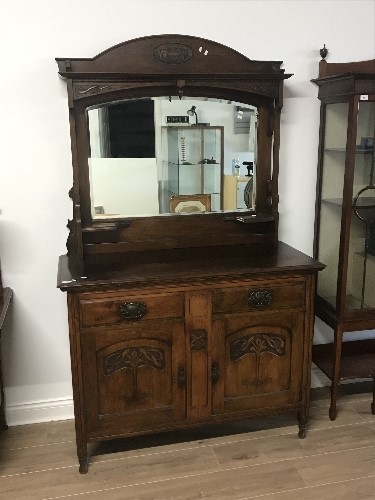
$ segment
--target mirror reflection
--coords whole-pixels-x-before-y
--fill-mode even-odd
[[[151,216],[163,214],[185,214],[255,208],[256,145],[257,109],[252,106],[234,102],[208,98],[188,98],[155,97],[144,99],[133,99],[87,108],[89,140],[89,169],[92,213],[93,219],[136,216]]]

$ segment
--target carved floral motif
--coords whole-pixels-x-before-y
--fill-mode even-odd
[[[280,335],[264,333],[266,334],[254,334],[241,337],[232,342],[230,348],[230,355],[232,360],[235,361],[247,354],[255,354],[259,356],[264,352],[269,352],[278,356],[282,356],[285,355],[285,338]]]
[[[157,47],[154,51],[154,56],[163,63],[168,64],[183,64],[192,58],[193,54],[193,50],[188,46],[183,44],[175,43],[167,43]]]
[[[112,353],[104,358],[103,367],[103,371],[106,376],[108,376],[122,369],[129,369],[132,373],[132,391],[130,396],[126,398],[120,398],[132,403],[140,402],[145,399],[144,395],[140,393],[138,385],[138,372],[141,367],[150,367],[162,371],[165,367],[165,352],[160,349],[143,346],[120,349]]]
[[[261,334],[254,334],[246,335],[235,340],[230,345],[230,357],[232,361],[237,361],[247,355],[256,355],[256,376],[255,385],[258,386],[267,381],[265,381],[260,379],[260,367],[261,355],[264,353],[269,353],[280,357],[285,355],[286,349],[286,342],[283,336],[271,333],[265,333]]]

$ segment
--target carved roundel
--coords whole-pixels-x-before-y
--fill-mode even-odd
[[[162,62],[168,64],[183,64],[192,58],[193,54],[193,50],[188,46],[183,44],[173,43],[167,43],[162,45],[161,45],[154,50],[154,56]]]

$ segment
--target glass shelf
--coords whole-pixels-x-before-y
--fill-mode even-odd
[[[365,210],[368,209],[374,209],[375,207],[375,198],[370,198],[366,199],[362,198],[361,203],[357,203],[356,208]],[[328,204],[335,205],[333,206],[341,207],[343,203],[343,199],[341,198],[333,198],[329,199],[322,199],[322,202]],[[353,199],[353,203],[354,205],[354,201]]]
[[[169,161],[171,162],[163,162],[172,165],[176,165],[174,166],[179,167],[188,166],[186,167],[193,166],[199,166],[216,167],[214,166],[220,167],[221,165],[221,163],[199,163],[201,162],[195,163],[183,163],[173,162]]]
[[[342,153],[346,153],[346,148],[325,148],[324,151],[325,152]],[[374,149],[366,149],[358,148],[355,150],[355,154],[372,154],[374,151]]]
[[[170,196],[181,196],[203,194],[211,195],[210,204],[212,211],[218,211],[222,209],[223,202],[221,193],[223,173],[223,127],[219,126],[205,127],[177,127],[162,127],[162,134],[164,147],[163,154],[163,167],[164,173],[163,177],[166,181],[163,187],[166,200],[164,204],[168,208]]]

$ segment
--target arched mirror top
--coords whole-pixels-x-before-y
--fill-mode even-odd
[[[71,194],[74,209],[67,249],[84,256],[86,246],[116,241],[118,248],[141,250],[187,246],[182,240],[188,231],[191,235],[189,246],[217,245],[218,235],[214,239],[207,229],[228,220],[264,224],[253,230],[268,233],[273,240],[277,232],[279,121],[282,99],[283,81],[291,76],[282,69],[282,61],[264,61],[252,60],[225,45],[198,37],[168,34],[144,37],[128,41],[110,48],[92,58],[56,58],[61,76],[67,79],[71,126],[74,180]],[[227,244],[245,241],[245,237],[236,235],[229,237]],[[128,237],[142,243],[135,245],[123,243]],[[182,211],[184,216],[204,212],[204,217],[181,217]],[[241,121],[242,130],[236,135],[236,121]],[[114,204],[120,198],[128,204]],[[271,221],[272,227],[263,225]],[[173,234],[173,244],[169,238]]]
[[[252,60],[233,49],[219,43],[205,39],[192,36],[167,34],[143,37],[124,42],[108,49],[91,58],[56,58],[59,68],[59,72],[63,77],[78,79],[104,79],[142,77],[147,80],[157,76],[163,77],[175,75],[205,78],[209,80],[221,76],[233,79],[244,77],[249,78],[259,76],[267,77],[270,81],[284,79],[292,76],[281,69],[282,61],[264,61]],[[256,94],[272,95],[273,94],[260,88],[254,89]]]

